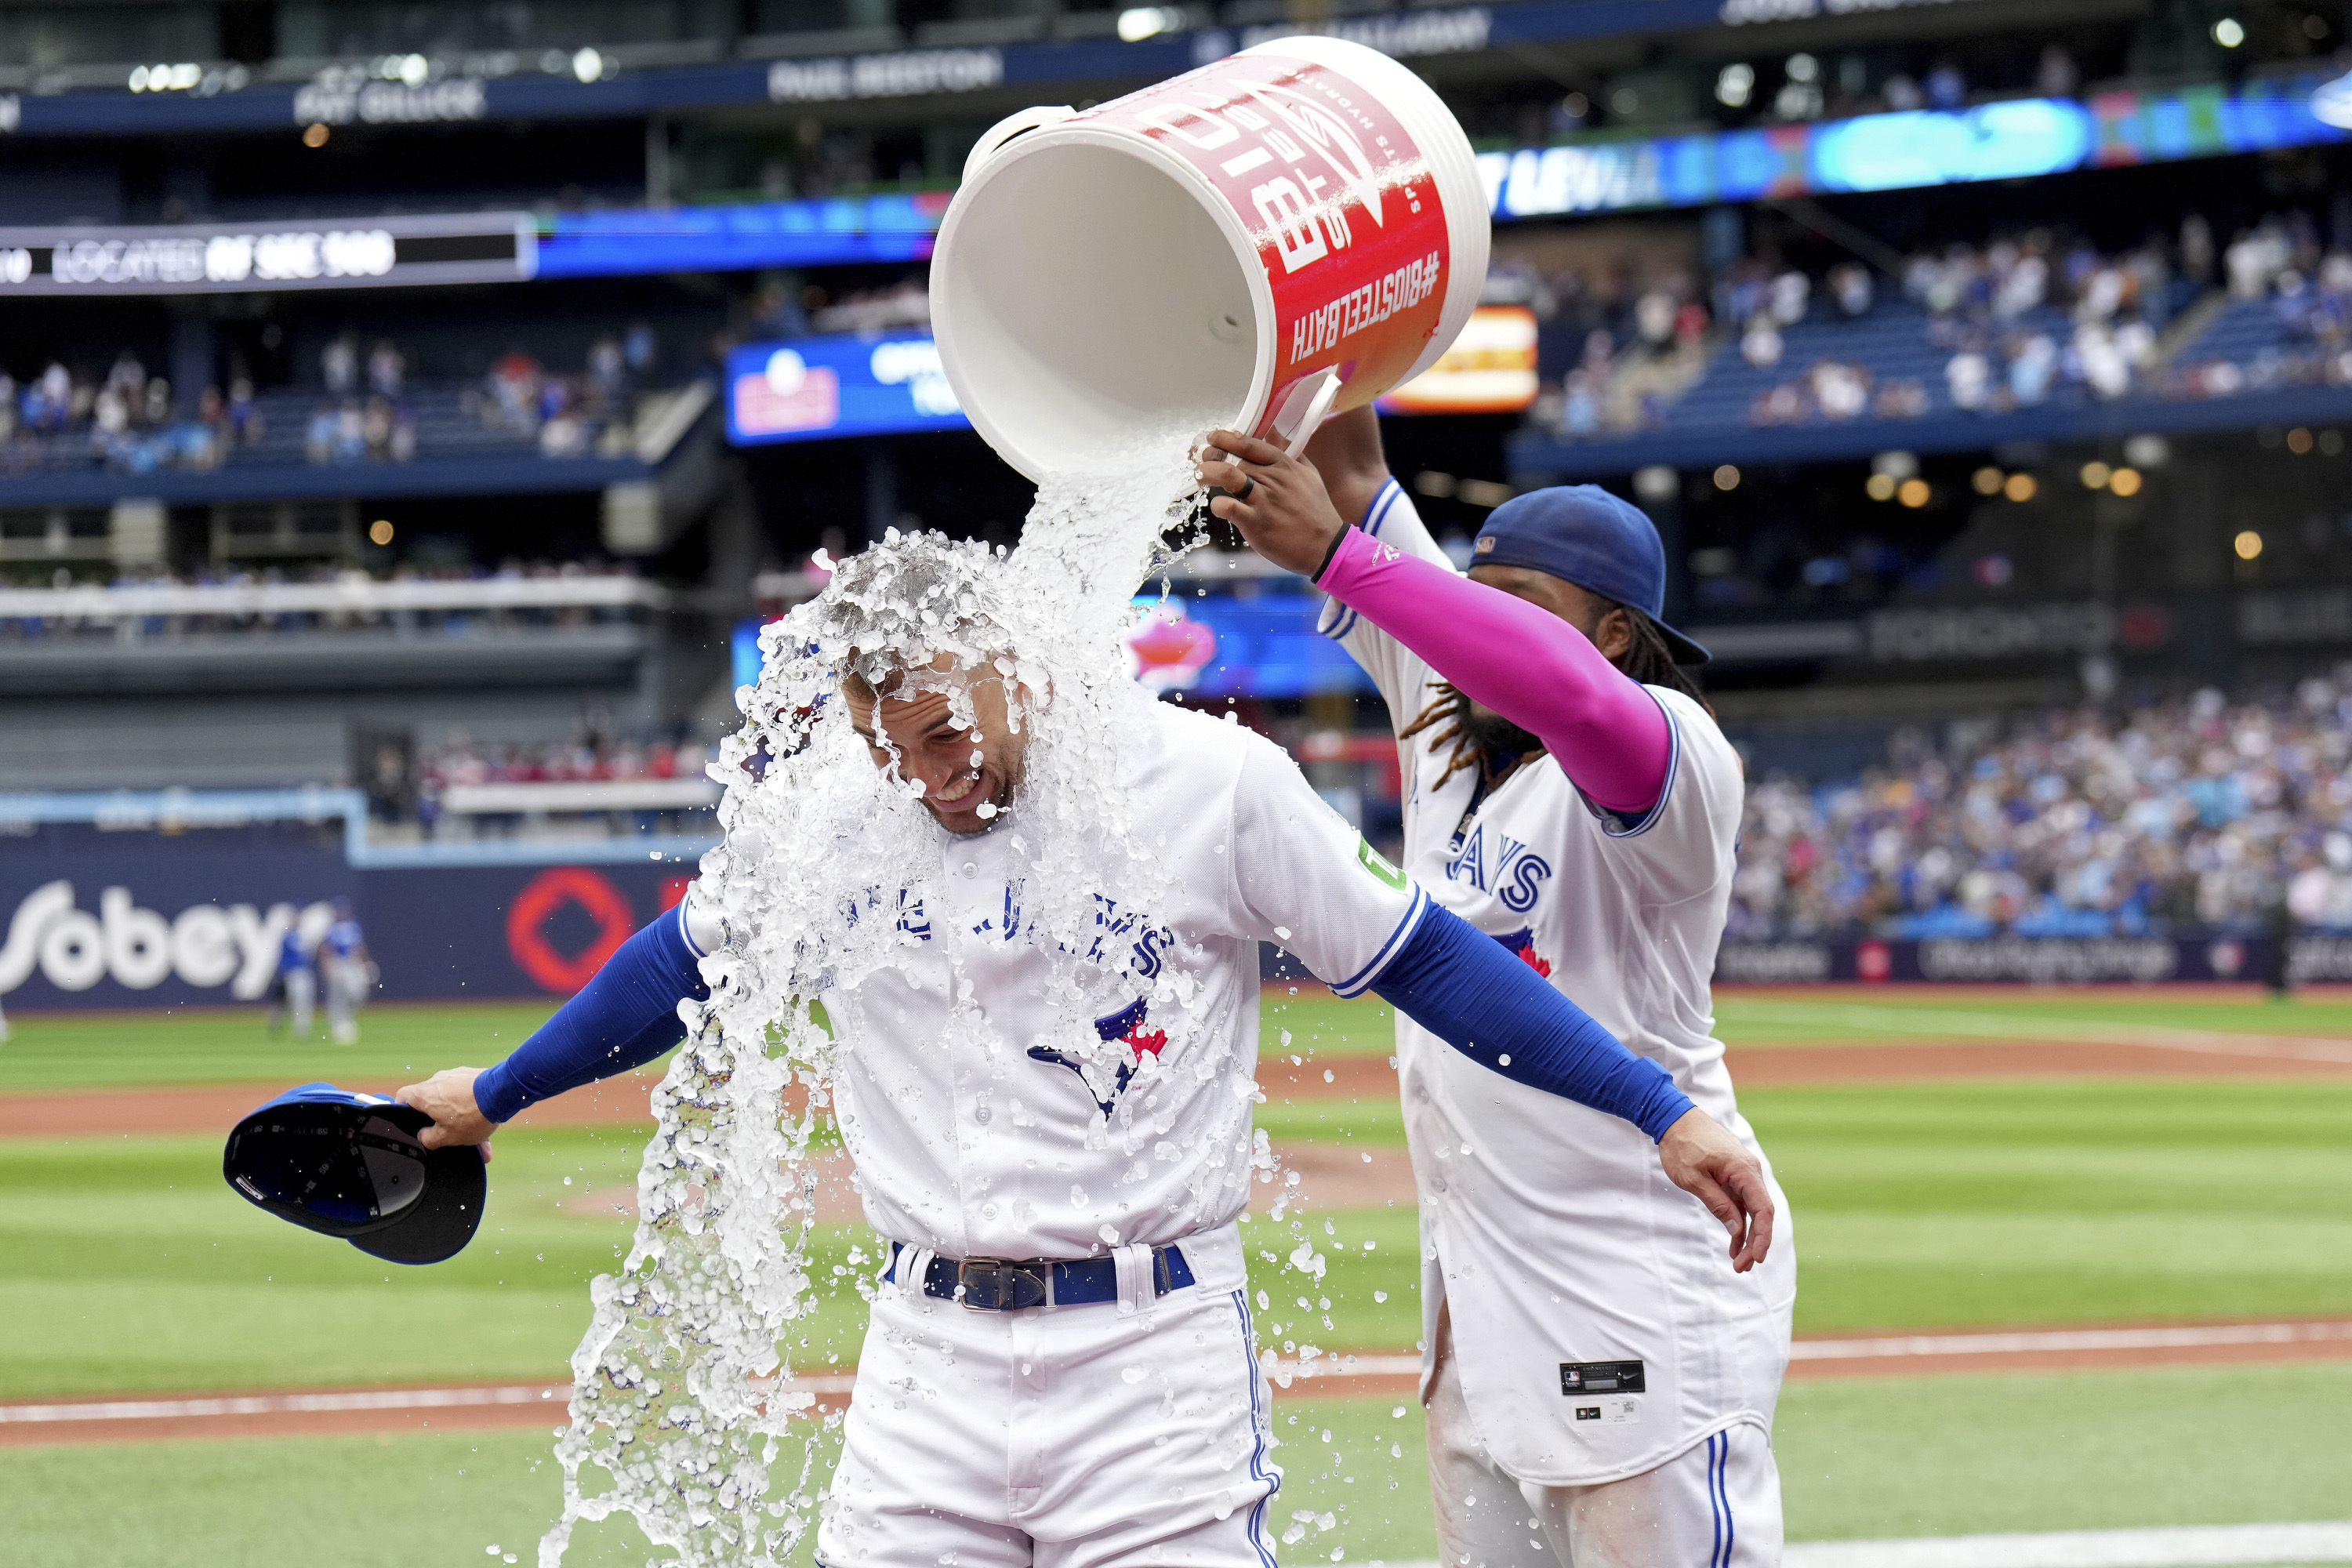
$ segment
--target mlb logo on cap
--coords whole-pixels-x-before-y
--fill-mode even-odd
[[[425,1112],[389,1100],[315,1081],[289,1090],[243,1118],[228,1136],[223,1173],[230,1186],[258,1207],[303,1227],[348,1239],[356,1248],[394,1262],[420,1264],[442,1261],[464,1248],[478,1226],[488,1185],[481,1152],[470,1144],[428,1151],[417,1137],[432,1121]]]

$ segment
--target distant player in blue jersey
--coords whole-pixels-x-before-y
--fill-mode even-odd
[[[357,1039],[355,1015],[376,979],[377,970],[371,961],[362,930],[347,899],[338,899],[334,905],[334,919],[320,943],[320,958],[331,1038],[338,1044],[351,1044]]]
[[[294,1037],[308,1040],[311,1032],[318,978],[312,944],[306,940],[299,916],[282,935],[276,970],[267,994],[267,1025],[273,1035],[290,1020]]]

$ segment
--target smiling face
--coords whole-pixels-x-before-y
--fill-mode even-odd
[[[931,683],[907,692],[877,694],[861,681],[847,682],[845,692],[851,721],[877,767],[914,785],[924,807],[950,833],[969,835],[988,831],[1010,806],[1023,774],[1024,731],[1012,730],[1007,682],[993,672],[977,676],[957,668],[944,656],[934,668],[966,698],[975,722],[967,726],[947,691]]]

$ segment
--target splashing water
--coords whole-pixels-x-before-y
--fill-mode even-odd
[[[773,1568],[807,1533],[817,1444],[806,1444],[792,1489],[772,1501],[771,1468],[811,1395],[793,1391],[777,1345],[788,1324],[817,1308],[806,1262],[818,1182],[809,1156],[838,1055],[857,1049],[855,1034],[829,1037],[811,1005],[902,960],[912,898],[939,870],[939,837],[912,784],[875,768],[837,691],[840,669],[899,679],[893,695],[940,690],[961,723],[975,727],[974,681],[1003,680],[1026,770],[1002,831],[1028,868],[1023,913],[1037,949],[1066,955],[1047,984],[1072,1058],[1098,1089],[1113,1082],[1127,1047],[1087,1024],[1076,955],[1097,941],[1098,887],[1121,886],[1147,908],[1167,875],[1101,780],[1113,777],[1120,727],[1153,700],[1129,679],[1123,647],[1134,585],[1168,563],[1160,538],[1187,506],[1193,437],[1216,420],[1204,410],[1177,417],[1097,463],[1043,483],[1015,553],[898,533],[842,567],[827,592],[764,630],[762,679],[737,693],[746,723],[720,750],[722,847],[703,858],[695,906],[723,921],[725,942],[701,964],[712,998],[679,1005],[689,1033],[652,1100],[657,1123],[638,1178],[638,1228],[621,1271],[594,1280],[593,1322],[573,1356],[570,1421],[555,1448],[565,1475],[562,1515],[540,1546],[541,1568],[558,1568],[576,1523],[623,1512],[688,1568]],[[965,981],[944,1000],[940,1050],[992,1050]],[[1190,981],[1130,973],[1138,991],[1182,1008]],[[1136,1136],[1107,1121],[1090,1137]]]

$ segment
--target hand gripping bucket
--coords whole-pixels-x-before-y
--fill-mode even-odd
[[[1033,479],[1118,450],[1137,434],[1181,415],[1286,439],[1334,410],[1360,406],[1433,363],[1466,322],[1484,286],[1490,242],[1486,204],[1467,139],[1439,98],[1410,70],[1374,50],[1334,38],[1298,37],[1269,42],[1087,111],[1029,109],[993,127],[975,147],[937,240],[932,274],[933,324],[945,374],[972,423],[1011,465]]]

